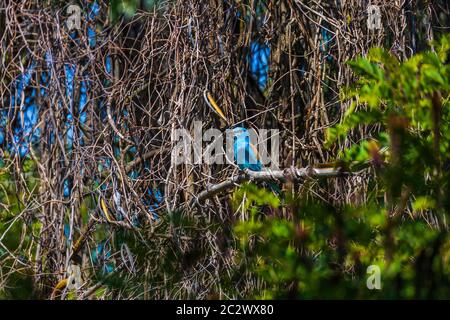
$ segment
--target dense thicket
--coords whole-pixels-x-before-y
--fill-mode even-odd
[[[444,55],[449,42],[433,43],[448,31],[449,9],[448,1],[319,1],[269,0],[77,1],[81,11],[81,30],[68,32],[66,24],[68,18],[66,1],[0,1],[1,58],[0,77],[0,164],[0,297],[78,297],[141,298],[320,297],[370,297],[364,283],[365,267],[376,262],[385,268],[388,282],[384,297],[448,297],[448,236],[448,186],[442,184],[448,176],[448,66]],[[280,167],[339,166],[359,173],[336,178],[280,183],[283,193],[279,198],[251,186],[243,187],[231,202],[228,190],[196,203],[195,198],[211,184],[217,184],[240,173],[231,165],[187,164],[176,166],[171,162],[174,129],[185,128],[193,132],[195,121],[203,121],[204,128],[225,126],[204,100],[208,91],[233,125],[281,130]],[[382,29],[370,31],[367,26],[367,8],[370,2],[381,7]],[[70,292],[64,282],[73,266],[81,266],[82,288]],[[390,220],[392,214],[402,221],[421,222],[406,231]],[[356,60],[368,56],[371,47],[384,47],[386,52],[373,51],[368,60]],[[414,247],[401,249],[399,242],[414,242]],[[429,280],[418,277],[424,274],[437,274]],[[430,50],[423,58],[413,55]],[[342,87],[352,86],[341,95]],[[407,261],[417,263],[409,269]],[[375,167],[366,165],[376,159]],[[417,77],[418,85],[409,82]],[[368,140],[357,147],[353,144]]]

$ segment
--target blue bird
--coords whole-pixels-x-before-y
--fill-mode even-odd
[[[247,129],[242,127],[236,127],[232,129],[233,137],[233,142],[234,160],[235,162],[241,170],[249,169],[253,171],[262,171],[262,166],[257,148],[250,142],[250,137],[249,133]]]
[[[230,129],[233,137],[233,145],[234,161],[241,171],[247,169],[258,172],[263,170],[263,166],[261,162],[261,158],[255,145],[251,143],[250,134],[246,128],[242,127],[235,127]],[[224,120],[229,125],[228,119],[222,110],[211,97],[212,97],[206,90],[204,96],[206,102],[217,115]],[[281,190],[276,183],[270,182],[266,184],[274,193],[281,195]],[[207,100],[212,100],[213,103]]]
[[[260,156],[257,149],[255,145],[250,142],[250,135],[247,129],[242,127],[236,127],[232,129],[233,137],[233,141],[234,161],[242,171],[248,169],[252,171],[263,171],[263,166],[260,160]],[[277,184],[272,182],[270,182],[265,185],[268,187],[276,194],[281,195],[281,190]]]

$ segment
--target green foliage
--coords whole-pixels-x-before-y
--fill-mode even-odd
[[[363,138],[340,153],[339,161],[355,170],[371,162],[375,174],[375,183],[370,185],[368,202],[360,206],[333,206],[322,200],[300,197],[287,200],[283,215],[263,215],[257,206],[268,205],[277,210],[279,203],[257,188],[248,186],[237,192],[238,206],[250,212],[250,219],[236,224],[235,231],[241,242],[240,257],[247,262],[253,275],[264,282],[264,289],[252,292],[251,296],[261,298],[447,298],[450,294],[449,241],[447,223],[449,216],[450,122],[448,53],[450,48],[450,35],[433,44],[436,51],[420,53],[403,63],[382,48],[373,48],[367,56],[348,63],[358,78],[354,86],[342,90],[342,99],[351,99],[351,104],[342,122],[327,131],[327,145],[331,146],[363,127],[378,128],[377,133]],[[382,290],[370,290],[366,287],[367,269],[371,265],[377,265],[381,270]]]
[[[9,299],[25,299],[33,297],[32,275],[29,263],[27,251],[31,245],[32,241],[39,233],[40,223],[36,221],[28,221],[28,223],[18,217],[24,208],[27,200],[26,196],[36,193],[39,186],[35,161],[30,159],[26,159],[22,162],[23,174],[20,178],[24,187],[29,191],[26,193],[18,189],[15,180],[19,178],[14,175],[14,165],[9,160],[9,155],[4,151],[4,157],[0,162],[0,239],[1,243],[0,250],[0,293],[0,299],[4,298]],[[18,269],[18,272],[13,272],[13,269]]]

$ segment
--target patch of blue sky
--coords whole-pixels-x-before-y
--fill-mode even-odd
[[[250,70],[251,75],[257,82],[260,89],[264,90],[267,84],[268,79],[269,67],[270,52],[270,48],[268,44],[261,43],[261,42],[256,40],[251,43],[249,56]]]
[[[152,215],[155,220],[159,219],[158,213],[157,215],[156,211],[164,200],[163,194],[159,188],[148,188],[146,197],[143,199],[143,203],[147,206],[149,211]]]
[[[101,8],[100,7],[97,1],[94,1],[91,5],[88,11],[88,20],[92,20],[96,18],[100,13]]]
[[[66,198],[70,197],[72,186],[72,179],[70,178],[66,178],[63,183],[63,196]]]
[[[99,243],[95,249],[91,251],[91,259],[93,264],[96,265],[101,265],[103,273],[107,274],[113,272],[114,270],[114,265],[110,262],[108,263],[109,258],[110,260],[111,254],[111,250],[108,249],[105,245],[105,241],[103,241]]]
[[[66,125],[66,145],[69,151],[71,151],[73,146],[74,129],[73,126],[73,105],[74,85],[76,66],[75,64],[65,64],[66,86],[66,96],[68,100],[68,112],[65,125]]]

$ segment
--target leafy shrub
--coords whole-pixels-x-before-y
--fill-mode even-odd
[[[402,63],[395,56],[380,48],[373,48],[366,57],[362,57],[348,63],[358,78],[353,86],[342,91],[342,100],[350,99],[352,103],[343,120],[327,132],[327,144],[331,147],[361,126],[371,126],[378,129],[378,133],[369,137],[363,137],[361,142],[342,150],[337,162],[356,171],[370,163],[375,182],[370,188],[368,202],[360,206],[336,206],[319,199],[311,199],[302,195],[285,201],[288,214],[265,215],[261,213],[261,205],[267,204],[276,211],[280,201],[267,191],[248,186],[243,187],[235,194],[236,204],[248,212],[250,218],[237,224],[235,230],[241,241],[240,257],[248,264],[251,273],[264,283],[264,290],[255,290],[249,295],[263,298],[449,298],[450,283],[448,221],[450,209],[449,175],[450,163],[450,122],[448,53],[450,49],[450,35],[434,44],[434,50],[417,54]],[[369,290],[366,285],[369,265],[379,266],[381,273],[381,290]]]

